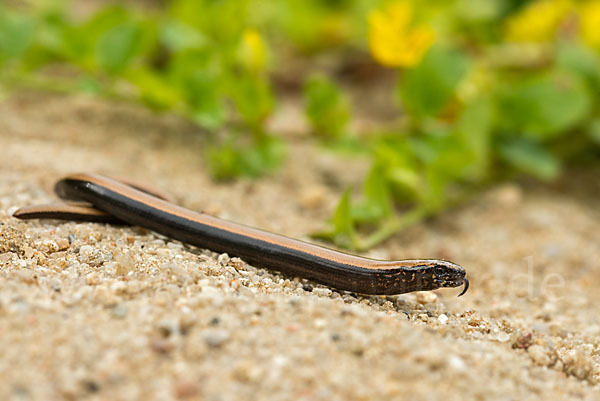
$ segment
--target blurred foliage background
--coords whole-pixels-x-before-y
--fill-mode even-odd
[[[329,230],[316,234],[346,247],[365,250],[407,226],[464,200],[491,182],[526,174],[540,180],[555,180],[568,166],[598,163],[600,152],[600,0],[428,0],[284,0],[272,2],[257,0],[167,0],[156,2],[101,3],[90,12],[73,13],[74,1],[0,2],[0,83],[3,93],[25,87],[56,91],[79,91],[142,103],[154,109],[179,114],[214,134],[204,156],[209,169],[217,180],[275,172],[287,153],[285,141],[267,125],[281,97],[298,96],[311,129],[315,148],[369,159],[372,166],[359,192],[346,190],[331,220]],[[356,81],[371,83],[389,96],[385,118],[375,116],[371,124],[356,124],[358,110],[353,110],[348,93]]]

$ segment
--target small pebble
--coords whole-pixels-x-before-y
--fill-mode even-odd
[[[157,339],[152,342],[151,344],[152,350],[158,353],[165,354],[166,354],[172,351],[174,347],[173,343],[167,339],[160,338],[162,339]]]
[[[537,344],[530,346],[527,350],[528,354],[529,354],[533,361],[540,365],[544,366],[548,366],[550,364],[551,360],[548,354],[543,346]]]
[[[126,317],[127,313],[127,307],[119,302],[112,310],[111,315],[116,318],[121,319]]]
[[[185,400],[193,398],[198,394],[199,390],[199,386],[195,381],[188,379],[180,379],[175,382],[174,389],[175,397],[179,400]]]
[[[313,288],[313,293],[319,296],[329,296],[333,293],[332,292],[329,288],[325,288],[319,287],[317,288]]]
[[[327,190],[324,186],[315,185],[309,187],[302,190],[299,197],[301,206],[306,209],[317,209],[323,206],[327,198]]]
[[[158,257],[166,259],[170,257],[171,253],[170,249],[166,248],[161,248],[156,251],[156,254]]]
[[[437,295],[434,293],[430,291],[423,291],[421,292],[417,292],[416,295],[416,301],[421,304],[426,304],[433,303],[437,301]]]
[[[116,273],[122,276],[126,275],[131,271],[135,270],[135,259],[132,252],[123,252],[125,253],[120,253],[116,256],[115,260],[117,264],[116,267]]]
[[[59,238],[61,239],[57,239],[56,242],[59,251],[61,251],[65,250],[69,247],[70,243],[69,240],[64,238]]]
[[[95,250],[94,246],[88,245],[84,245],[79,248],[80,261],[83,262],[87,262],[92,256]]]
[[[497,341],[502,343],[507,342],[510,340],[510,335],[504,332],[500,332],[490,337],[493,339]]]
[[[126,293],[128,288],[127,284],[121,281],[117,281],[112,284],[111,283],[110,289],[116,294],[122,294]]]
[[[517,338],[515,342],[513,343],[512,348],[525,349],[529,348],[534,342],[533,338],[532,333],[528,333],[526,334],[521,336]]]
[[[106,306],[115,306],[118,302],[117,298],[114,293],[114,292],[104,285],[100,285],[95,287],[94,296],[95,301],[100,303]]]
[[[428,314],[424,313],[422,313],[418,315],[418,317],[421,321],[426,322],[430,321],[429,320],[429,318]]]
[[[454,370],[460,371],[464,371],[466,369],[466,365],[463,359],[460,357],[456,355],[451,355],[449,358],[448,363],[450,367]]]
[[[205,333],[204,338],[205,341],[208,346],[215,348],[221,347],[230,337],[229,332],[222,330],[212,330]]]
[[[24,256],[29,259],[34,255],[34,249],[28,246],[27,246],[25,247],[24,248]]]
[[[91,272],[86,275],[86,283],[89,285],[97,285],[100,281],[100,274],[97,272]]]
[[[516,206],[521,203],[523,196],[522,190],[518,185],[514,184],[506,184],[496,188],[493,192],[493,198],[498,205],[507,208],[511,208]]]
[[[323,328],[327,325],[327,321],[324,319],[318,318],[313,321],[315,327],[321,329],[319,328]]]

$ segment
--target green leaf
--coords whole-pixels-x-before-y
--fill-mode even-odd
[[[419,193],[422,180],[418,172],[419,166],[412,148],[405,138],[391,137],[381,139],[375,147],[373,156],[376,164],[381,166],[388,181],[391,186],[390,190],[397,201],[411,201],[417,198]]]
[[[433,211],[437,211],[442,209],[447,199],[446,191],[449,184],[453,181],[452,176],[445,174],[444,170],[440,170],[440,167],[444,167],[439,163],[426,166],[424,171],[426,186],[424,190],[420,194],[421,207],[423,207],[427,210]]]
[[[225,1],[205,0],[172,0],[166,3],[169,16],[187,25],[195,28],[201,31],[208,39],[217,43],[225,49],[236,45],[244,28],[248,27],[248,0]]]
[[[161,41],[166,47],[168,49],[174,52],[184,51],[194,49],[199,49],[207,45],[207,39],[202,33],[193,27],[183,22],[176,19],[170,19],[161,25],[159,34]]]
[[[68,39],[67,31],[71,31],[72,34],[73,24],[62,12],[53,12],[43,16],[39,28],[36,42],[40,49],[52,53],[54,56],[65,57],[68,52],[66,43]]]
[[[151,107],[160,109],[169,108],[174,108],[181,100],[182,94],[178,91],[176,86],[174,86],[163,76],[147,68],[136,68],[128,70],[125,74],[128,80],[138,88],[140,98],[143,102]]]
[[[86,93],[93,94],[97,95],[102,93],[102,86],[100,82],[94,76],[86,75],[81,77],[78,81],[78,88],[82,91]]]
[[[594,142],[598,145],[600,145],[600,118],[599,118],[592,120],[588,127],[587,133],[592,140]]]
[[[470,24],[481,23],[493,24],[494,22],[501,14],[505,5],[502,0],[458,0],[458,1],[451,3],[456,14],[459,20],[461,20]]]
[[[600,87],[600,56],[590,48],[585,47],[572,41],[560,43],[557,49],[557,64],[567,70],[578,75],[586,80],[597,89]]]
[[[412,141],[414,149],[426,157],[421,156],[424,166],[424,183],[418,194],[423,207],[429,211],[442,209],[448,197],[448,189],[451,185],[467,179],[474,168],[474,155],[458,135],[437,136],[425,135],[423,137]]]
[[[332,222],[335,234],[338,236],[342,235],[350,238],[354,236],[355,234],[351,210],[351,191],[349,187],[344,193],[339,202],[332,218]]]
[[[230,94],[234,101],[236,108],[248,126],[252,128],[255,132],[261,132],[263,123],[273,110],[274,104],[274,98],[269,81],[266,77],[253,75],[242,74],[236,78],[230,76]]]
[[[340,200],[335,210],[330,223],[332,227],[330,230],[319,232],[312,234],[313,238],[327,239],[332,241],[338,245],[346,248],[355,249],[358,245],[358,238],[354,227],[354,223],[352,218],[351,189],[347,188]]]
[[[399,166],[394,166],[389,168],[388,175],[390,182],[394,184],[395,188],[394,194],[397,200],[411,200],[417,198],[420,190],[422,179],[421,175],[417,172],[415,168],[403,165]]]
[[[491,100],[486,96],[482,96],[466,104],[460,116],[456,126],[457,133],[466,149],[470,152],[474,162],[470,170],[469,175],[477,179],[483,178],[487,173],[491,150],[491,141],[494,115]]]
[[[503,130],[509,132],[520,133],[527,138],[535,140],[547,140],[563,135],[580,123],[588,116],[592,105],[592,99],[583,82],[572,74],[556,71],[551,73],[536,77],[517,83],[507,83],[506,87],[500,92],[499,101],[499,115],[503,116],[499,122]]]
[[[222,68],[215,56],[207,50],[195,50],[176,54],[170,66],[168,74],[170,82],[174,83],[183,97],[187,105],[190,117],[199,124],[209,129],[216,129],[224,123],[227,116],[222,93]]]
[[[352,208],[352,216],[356,221],[365,222],[374,222],[382,218],[391,216],[393,213],[393,205],[389,188],[389,185],[387,181],[382,167],[376,164],[371,169],[363,185],[363,202]]]
[[[332,81],[325,77],[321,76],[315,76],[308,79],[305,84],[303,92],[305,112],[312,126],[313,131],[316,135],[329,139],[341,137],[346,131],[350,115],[348,100],[344,98],[340,90]]]
[[[241,160],[240,153],[233,144],[229,143],[222,145],[213,145],[207,146],[205,157],[208,169],[214,178],[220,180],[224,180],[238,177],[242,174],[243,168]]]
[[[94,65],[94,47],[97,35],[92,32],[85,23],[78,25],[63,11],[57,9],[48,11],[48,13],[42,16],[36,37],[35,48],[29,58],[40,64],[55,60],[69,62],[82,67],[92,69]]]
[[[58,28],[59,42],[53,44],[59,52],[69,60],[87,69],[96,69],[99,65],[99,54],[98,43],[102,35],[114,28],[120,25],[127,23],[131,18],[124,7],[116,5],[112,5],[101,9],[79,25],[73,26],[63,23],[55,24],[55,28]]]
[[[419,65],[411,69],[406,70],[399,82],[399,96],[407,112],[421,117],[426,116],[435,116],[446,106],[453,96],[458,84],[467,71],[469,64],[467,56],[461,52],[439,46],[434,46],[427,53]]]
[[[35,29],[35,24],[32,18],[21,15],[12,15],[4,14],[0,9],[0,61],[16,58],[21,56],[28,49],[32,42]]]
[[[560,161],[541,146],[533,142],[521,139],[501,144],[499,151],[501,157],[507,162],[518,170],[532,175],[543,180],[551,180],[557,177],[560,171]]]
[[[285,154],[285,145],[280,139],[268,136],[264,136],[259,139],[249,143],[241,143],[236,139],[242,139],[232,134],[228,140],[221,144],[212,144],[207,147],[206,156],[208,167],[214,177],[218,179],[224,180],[236,178],[242,176],[248,176],[253,177],[261,175],[278,167],[283,159]]]
[[[101,35],[98,41],[96,49],[96,57],[98,65],[109,72],[114,73],[121,71],[131,62],[141,48],[142,40],[142,33],[140,28],[134,21],[127,21],[108,30]]]
[[[242,166],[244,170],[243,175],[256,176],[261,175],[278,167],[284,158],[285,152],[284,142],[277,138],[268,136],[264,136],[256,140],[256,143],[252,146],[243,150],[241,154]]]

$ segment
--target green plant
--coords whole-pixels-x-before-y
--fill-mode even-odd
[[[264,123],[273,110],[275,102],[268,74],[267,47],[257,30],[249,26],[247,1],[229,2],[174,0],[167,3],[163,12],[150,12],[123,5],[106,5],[82,20],[74,20],[66,11],[66,4],[32,9],[27,13],[0,8],[0,57],[4,85],[24,84],[54,90],[74,90],[83,89],[107,96],[141,101],[154,108],[173,111],[212,131],[247,132],[247,138],[239,140],[239,134],[219,144],[217,140],[208,147],[208,166],[218,178],[230,178],[240,175],[256,175],[274,169],[281,160],[282,144],[265,131]],[[74,78],[51,77],[37,71],[50,64],[61,64],[75,67]]]
[[[476,189],[495,179],[520,172],[545,180],[555,179],[561,172],[564,164],[598,154],[598,130],[600,58],[596,52],[574,37],[552,39],[552,33],[565,13],[574,12],[561,3],[544,2],[543,6],[550,23],[538,22],[538,28],[544,32],[533,32],[519,9],[507,17],[495,12],[483,23],[479,20],[467,29],[463,26],[454,41],[433,45],[414,64],[415,56],[394,57],[384,52],[396,50],[391,44],[375,48],[373,55],[387,65],[396,62],[404,68],[397,86],[398,99],[405,113],[403,122],[396,130],[375,136],[371,145],[372,170],[365,178],[359,202],[352,202],[349,190],[344,194],[331,220],[331,229],[316,235],[332,240],[341,246],[363,249],[373,246],[395,233],[468,197]],[[393,18],[409,19],[401,14],[417,3],[405,2],[387,10],[389,16],[373,19],[376,29],[371,40],[395,40],[384,37],[386,33],[404,34],[378,25],[393,24]],[[504,36],[494,27],[507,25],[516,33],[543,40],[538,44],[507,43]],[[531,60],[522,60],[528,49],[537,49]],[[365,236],[356,230],[360,227],[371,228]],[[472,51],[460,45],[459,37]],[[458,18],[463,25],[470,21]],[[407,27],[406,35],[414,35]],[[526,13],[538,15],[527,8]],[[412,49],[420,55],[422,49]]]
[[[306,81],[304,87],[304,103],[306,114],[312,126],[314,134],[324,139],[332,140],[338,139],[347,134],[349,118],[350,118],[350,108],[347,100],[337,86],[328,79],[322,76],[313,76]]]

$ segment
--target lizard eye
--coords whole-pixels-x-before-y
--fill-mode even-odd
[[[440,276],[444,275],[446,271],[446,269],[438,266],[439,267],[435,267],[434,272],[435,275]]]

